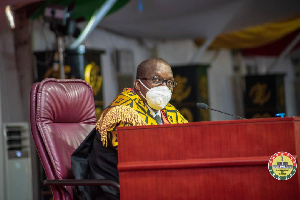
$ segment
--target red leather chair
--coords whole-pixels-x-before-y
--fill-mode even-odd
[[[92,88],[84,81],[75,79],[66,80],[46,79],[39,83],[34,83],[31,89],[30,98],[31,126],[32,134],[36,147],[47,177],[43,184],[50,186],[53,194],[54,200],[68,200],[73,199],[74,186],[79,185],[109,185],[119,189],[119,184],[109,180],[75,180],[71,168],[71,155],[94,127],[96,123],[95,107]]]

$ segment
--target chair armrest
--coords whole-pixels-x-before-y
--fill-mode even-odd
[[[118,183],[111,180],[103,179],[48,179],[43,182],[45,186],[61,186],[59,185],[67,186],[71,186],[94,185],[104,185],[111,186],[115,188],[119,191],[120,190],[120,186]]]

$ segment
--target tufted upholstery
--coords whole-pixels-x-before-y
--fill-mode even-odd
[[[46,79],[41,82],[33,84],[30,95],[31,101],[30,105],[31,123],[31,128],[34,141],[48,179],[70,179],[74,178],[71,171],[71,155],[94,127],[96,123],[95,105],[94,103],[93,92],[90,86],[83,80],[68,80]],[[51,186],[54,199],[73,199],[73,194],[71,186],[60,187],[56,186]]]

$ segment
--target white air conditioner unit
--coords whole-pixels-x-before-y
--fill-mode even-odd
[[[30,140],[30,132],[28,123],[3,123],[4,143],[4,167],[5,175],[4,173],[5,182],[5,189],[4,193],[6,199],[9,200],[21,199],[24,200],[33,200],[32,183],[32,170],[31,163]]]

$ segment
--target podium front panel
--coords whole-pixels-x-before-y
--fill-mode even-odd
[[[268,169],[268,161],[275,152],[288,152],[297,157],[300,153],[299,138],[300,125],[298,116],[291,118],[277,118],[207,122],[200,122],[184,124],[136,127],[126,127],[118,128],[118,139],[119,163],[118,167],[121,191],[121,199],[249,199],[299,199],[299,165],[295,175],[287,180],[278,180],[272,177]]]

